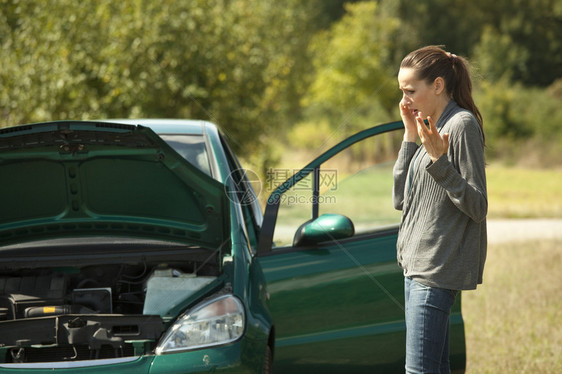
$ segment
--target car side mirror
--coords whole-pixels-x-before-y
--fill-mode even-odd
[[[354,227],[353,223],[348,217],[338,214],[323,214],[315,219],[307,221],[300,226],[295,234],[293,242],[293,246],[303,246],[315,244],[325,241],[341,239],[350,237],[354,235]]]

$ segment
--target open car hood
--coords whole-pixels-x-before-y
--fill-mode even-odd
[[[20,126],[0,130],[0,197],[2,201],[0,212],[0,247],[30,241],[75,237],[134,237],[168,241],[213,249],[221,247],[230,237],[228,203],[223,185],[197,169],[179,155],[148,127],[94,122],[71,122],[63,121]]]

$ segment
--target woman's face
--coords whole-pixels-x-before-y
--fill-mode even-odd
[[[403,94],[401,105],[406,105],[411,112],[413,116],[417,116],[418,112],[421,112],[424,118],[431,116],[435,118],[437,106],[437,97],[434,83],[429,85],[426,81],[417,79],[414,68],[401,68],[398,74],[398,79],[399,87]]]

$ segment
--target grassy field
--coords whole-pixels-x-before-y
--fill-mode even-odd
[[[510,168],[496,165],[492,165],[487,168],[487,174],[489,209],[488,218],[562,218],[562,169],[536,169]]]
[[[562,240],[551,240],[493,245],[489,247],[483,285],[479,286],[478,291],[463,292],[463,313],[465,321],[467,352],[467,374],[494,373],[562,373],[562,284]]]
[[[488,218],[562,218],[562,167],[557,169],[538,169],[507,167],[493,164],[486,167],[489,207]],[[349,190],[339,193],[338,199],[345,200],[350,209],[365,204],[363,199],[365,194],[373,193],[373,187],[378,189],[374,192],[380,195],[382,199],[389,199],[392,186],[392,165],[386,165],[379,170],[385,170],[384,174],[376,175],[371,179],[371,175],[366,173],[362,178],[355,178],[353,183],[356,191],[348,194]],[[379,204],[373,204],[371,208],[374,214],[370,217],[378,217],[376,209],[380,209]],[[264,202],[267,197],[272,190],[264,190],[262,198]],[[346,186],[342,183],[337,187],[341,190]],[[338,170],[340,178],[346,173]],[[383,201],[384,206],[393,208]]]
[[[562,274],[562,240],[537,241],[489,245],[483,284],[476,291],[463,293],[463,313],[465,320],[467,352],[467,374],[494,373],[562,373]],[[518,168],[509,168],[491,165],[487,170],[489,206],[488,218],[562,218],[562,170],[534,170]]]

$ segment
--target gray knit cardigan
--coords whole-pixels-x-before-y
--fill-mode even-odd
[[[488,204],[487,199],[483,136],[480,126],[472,113],[458,106],[455,101],[451,100],[435,125],[441,134],[448,133],[450,145],[447,153],[433,163],[424,148],[413,142],[403,142],[393,172],[394,176],[393,199],[395,208],[402,211],[402,216],[397,245],[397,259],[406,276],[428,286],[457,290],[475,289],[482,282],[487,246],[486,217]]]

